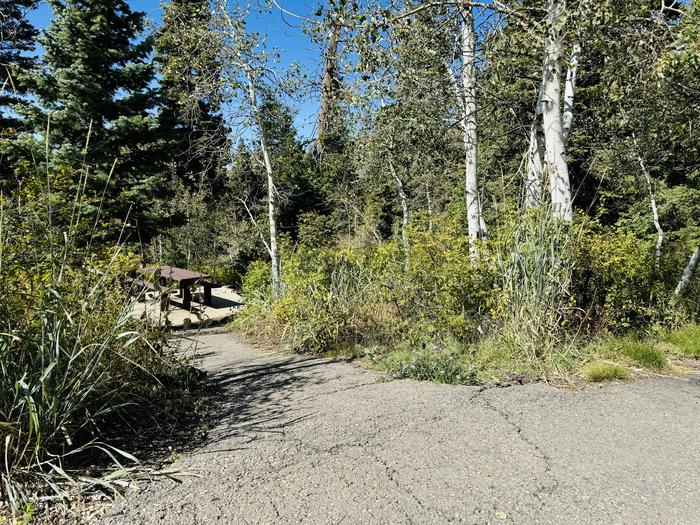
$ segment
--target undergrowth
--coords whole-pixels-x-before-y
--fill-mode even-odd
[[[689,325],[677,330],[665,330],[659,336],[659,340],[669,345],[667,349],[674,354],[685,357],[700,358],[700,325]]]
[[[491,239],[480,244],[481,259],[471,261],[468,238],[457,219],[433,219],[432,229],[416,225],[409,233],[409,252],[397,241],[372,242],[350,239],[335,244],[310,242],[302,238],[294,250],[287,246],[284,251],[285,292],[277,302],[270,299],[268,263],[259,260],[249,267],[242,287],[249,304],[233,322],[233,327],[296,352],[324,355],[365,355],[372,365],[394,377],[467,384],[530,381],[555,377],[574,382],[579,376],[605,379],[605,366],[621,378],[620,370],[591,362],[619,363],[620,367],[659,372],[667,370],[668,355],[698,356],[695,328],[665,332],[666,348],[651,336],[654,326],[682,325],[697,315],[697,303],[675,300],[671,294],[678,270],[665,260],[658,273],[654,271],[652,243],[623,230],[611,233],[588,221],[565,224],[552,219],[547,210],[513,216],[491,232]]]
[[[47,191],[0,198],[0,345],[0,444],[3,461],[0,479],[0,513],[9,513],[14,522],[41,497],[62,497],[77,485],[87,488],[114,489],[138,467],[138,459],[128,450],[130,433],[144,426],[155,426],[172,412],[175,399],[186,399],[198,380],[177,356],[175,348],[161,329],[131,317],[132,301],[127,294],[126,277],[139,261],[121,245],[92,244],[90,230],[97,227],[81,216],[81,198],[57,200]],[[87,460],[92,464],[103,464],[105,468],[89,474],[73,467]],[[124,448],[118,448],[105,440],[106,433],[114,437],[117,427]]]

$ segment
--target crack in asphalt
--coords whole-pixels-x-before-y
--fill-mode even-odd
[[[514,420],[512,415],[504,409],[495,406],[491,400],[484,396],[480,396],[483,405],[498,414],[515,432],[519,439],[534,450],[542,461],[544,465],[543,474],[552,480],[553,484],[547,484],[541,481],[532,495],[538,498],[541,503],[540,510],[544,508],[547,502],[543,499],[543,495],[552,496],[560,486],[560,481],[552,474],[552,458],[545,452],[541,446],[527,436],[524,432],[522,427]]]
[[[373,457],[384,469],[385,476],[396,486],[396,488],[406,493],[422,510],[434,513],[433,509],[431,509],[423,504],[423,503],[413,492],[409,487],[401,484],[395,475],[398,472],[392,467],[382,458],[378,455],[374,453]],[[404,517],[410,519],[410,515],[406,513]]]

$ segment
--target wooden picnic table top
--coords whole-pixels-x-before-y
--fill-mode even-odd
[[[201,279],[209,278],[210,275],[180,268],[166,265],[162,266],[144,267],[139,270],[143,273],[153,273],[160,272],[160,276],[171,281],[180,282],[195,281]]]

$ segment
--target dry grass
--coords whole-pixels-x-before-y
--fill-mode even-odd
[[[602,382],[627,379],[630,375],[628,370],[619,364],[607,361],[596,360],[590,362],[583,366],[581,372],[584,378],[590,382]]]

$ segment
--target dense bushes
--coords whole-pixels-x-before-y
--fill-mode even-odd
[[[672,281],[682,269],[654,271],[653,242],[638,238],[626,231],[608,232],[590,223],[559,225],[544,212],[506,220],[482,246],[482,259],[470,262],[468,240],[457,221],[436,219],[433,230],[417,228],[410,232],[410,251],[406,254],[398,242],[361,243],[351,240],[332,245],[301,244],[292,252],[287,250],[284,268],[286,292],[276,304],[269,300],[267,263],[257,262],[250,266],[243,289],[252,304],[234,323],[241,329],[262,331],[294,351],[315,353],[332,352],[366,353],[394,375],[436,379],[448,382],[474,382],[473,367],[514,369],[525,363],[538,370],[570,368],[576,362],[586,361],[585,341],[600,334],[644,332],[671,319],[688,318],[689,309],[672,308]]]
[[[37,480],[47,481],[57,491],[61,485],[53,478],[66,479],[63,458],[89,449],[111,453],[114,459],[129,457],[101,442],[105,426],[115,421],[135,422],[149,414],[155,416],[168,400],[168,388],[182,388],[181,365],[159,329],[134,319],[125,286],[126,272],[138,266],[138,258],[118,247],[79,245],[76,241],[76,224],[81,224],[79,198],[72,201],[56,200],[45,192],[37,194],[24,193],[0,200],[0,381],[0,428],[3,462],[0,500],[10,501],[15,507],[26,497],[23,488]],[[70,218],[60,229],[54,221],[62,214]]]
[[[259,262],[252,265],[244,284],[244,293],[258,299],[237,323],[241,327],[250,326],[258,316],[263,315],[274,321],[272,333],[279,333],[277,327],[284,326],[284,342],[294,350],[317,353],[351,345],[391,345],[398,341],[408,341],[414,344],[431,341],[455,339],[466,342],[476,339],[495,301],[492,269],[487,265],[469,264],[468,245],[464,237],[454,234],[456,224],[446,223],[434,232],[415,231],[410,254],[405,254],[398,243],[354,244],[350,242],[336,246],[318,247],[300,246],[286,261],[284,269],[286,293],[276,304],[267,301],[267,267]]]
[[[578,246],[577,258],[579,262],[574,283],[577,294],[577,303],[587,308],[587,320],[596,328],[618,331],[648,325],[659,313],[654,304],[660,297],[655,297],[653,249],[652,245],[637,238],[627,231],[611,233],[589,229]]]

